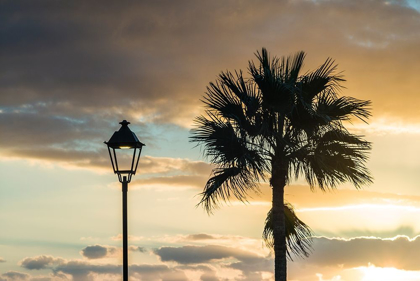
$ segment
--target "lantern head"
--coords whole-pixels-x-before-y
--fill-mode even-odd
[[[128,183],[129,181],[130,183],[132,175],[135,175],[137,169],[140,156],[142,148],[145,145],[139,141],[136,135],[132,132],[128,126],[131,123],[124,120],[118,124],[121,124],[121,128],[113,134],[109,141],[104,143],[107,145],[111,161],[112,166],[115,174],[117,174],[120,182],[123,182],[124,178],[126,178]]]

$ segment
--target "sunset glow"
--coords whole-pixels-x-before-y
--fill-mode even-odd
[[[222,1],[99,1],[7,0],[0,3],[0,281],[94,281],[121,280],[122,248],[122,186],[113,170],[105,143],[126,119],[130,128],[146,146],[142,148],[137,170],[128,187],[129,262],[132,281],[150,280],[215,281],[229,280],[274,281],[274,256],[261,240],[265,221],[272,204],[272,193],[269,174],[256,193],[250,192],[245,203],[231,197],[210,215],[200,204],[201,194],[214,166],[203,155],[203,149],[190,142],[194,118],[204,113],[203,98],[206,88],[223,71],[241,71],[248,78],[248,61],[256,60],[255,53],[266,47],[271,56],[288,56],[302,50],[307,54],[301,75],[316,68],[331,57],[346,81],[338,94],[372,102],[372,116],[366,123],[354,118],[345,123],[347,130],[373,143],[366,165],[373,177],[373,183],[357,189],[348,181],[330,190],[310,189],[304,177],[292,178],[285,190],[285,200],[294,207],[296,215],[311,228],[314,234],[311,254],[306,258],[295,257],[288,264],[288,279],[295,281],[420,281],[420,187],[419,183],[420,163],[420,5],[418,0],[384,1],[346,0]],[[120,155],[117,165],[129,167],[134,163],[127,142],[120,142],[115,147]]]
[[[400,270],[390,267],[384,268],[376,267],[373,265],[369,265],[369,266],[357,268],[359,270],[364,274],[361,281],[392,281],[399,280],[412,281],[416,281],[420,280],[419,272]]]

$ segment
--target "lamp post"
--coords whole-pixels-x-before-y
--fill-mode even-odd
[[[128,127],[129,122],[124,120],[118,124],[121,124],[121,128],[113,134],[109,141],[104,143],[107,145],[114,173],[118,175],[118,179],[122,184],[123,202],[123,277],[123,281],[128,281],[128,251],[127,216],[127,198],[128,184],[131,180],[132,176],[135,175],[138,165],[142,148],[145,145],[139,141],[137,137]]]

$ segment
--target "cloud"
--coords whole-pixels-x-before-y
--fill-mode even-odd
[[[134,188],[151,188],[155,189],[159,187],[168,188],[174,187],[178,189],[183,188],[191,188],[202,189],[204,186],[210,174],[212,167],[210,164],[200,161],[192,161],[188,159],[161,157],[152,157],[146,156],[140,161],[139,168],[142,172],[142,174],[146,174],[145,177],[136,179],[132,181],[131,186]]]
[[[404,236],[398,236],[392,239],[366,238],[341,239],[320,237],[314,239],[313,250],[312,254],[305,261],[305,263],[326,267],[332,267],[341,265],[344,268],[352,268],[366,265],[371,263],[379,267],[393,267],[397,269],[412,270],[420,270],[420,267],[417,261],[418,252],[420,251],[420,239],[417,237],[410,239]]]
[[[159,174],[187,173],[191,175],[209,175],[211,170],[211,165],[202,161],[192,161],[188,159],[177,158],[161,157],[155,157],[145,156],[139,164],[139,169],[141,169],[143,173],[150,174],[150,173]],[[133,182],[138,182],[142,180],[137,180]]]
[[[175,281],[187,281],[194,280],[187,277],[186,271],[195,271],[202,277],[201,280],[217,280],[214,271],[208,267],[204,266],[176,267],[169,267],[163,264],[131,264],[128,269],[133,280],[143,280],[158,281],[162,280]],[[121,270],[121,266],[109,265],[92,265],[85,261],[84,262],[76,261],[69,261],[69,262],[60,266],[55,268],[54,271],[69,274],[73,277],[73,280],[78,280],[82,281],[89,280],[102,280],[106,276],[111,279],[120,278]]]
[[[192,234],[185,237],[186,240],[194,240],[192,241],[201,240],[208,240],[217,239],[216,237],[208,234],[200,233],[202,234]]]
[[[200,280],[203,281],[218,281],[223,280],[218,277],[215,270],[211,267],[204,265],[183,265],[175,267],[178,268],[176,269],[187,271],[200,271]]]
[[[137,252],[146,253],[147,251],[147,249],[143,247],[138,246],[134,246],[133,245],[129,246],[129,251]]]
[[[122,255],[122,249],[117,247],[105,245],[92,245],[86,247],[80,251],[80,254],[84,257],[90,260],[106,258],[118,257]],[[143,247],[131,245],[132,246],[129,246],[128,250],[132,252],[139,252],[144,253],[148,251]]]
[[[110,280],[120,278],[121,272],[121,265],[109,264],[93,264],[89,261],[69,260],[58,264],[52,268],[52,270],[55,276],[60,276],[66,281],[65,276],[69,275],[74,280],[82,281],[103,280],[103,278]],[[148,280],[152,281],[165,280],[182,280],[187,281],[189,280],[181,269],[171,268],[165,265],[156,265],[140,264],[142,265],[130,264],[129,269],[130,275],[140,280]],[[16,272],[10,272],[8,273],[1,276],[15,278],[22,276],[23,280],[29,279],[30,275]]]
[[[358,237],[349,239],[318,237],[314,238],[313,250],[309,258],[299,259],[289,264],[291,269],[291,278],[298,280],[317,280],[316,273],[322,274],[324,280],[333,280],[339,275],[346,280],[362,280],[363,275],[358,268],[367,266],[370,262],[379,268],[394,267],[400,270],[413,271],[412,275],[420,269],[416,261],[417,254],[420,249],[420,240],[417,236],[411,239],[403,236],[398,236],[393,238],[384,239],[373,237]],[[250,243],[252,239],[244,237],[228,236],[213,234],[198,233],[173,238],[171,243],[198,243],[194,246],[190,245],[175,247],[164,246],[153,251],[165,263],[176,262],[176,268],[186,270],[190,267],[206,266],[216,270],[218,278],[222,278],[221,269],[227,269],[237,270],[240,274],[232,275],[227,280],[266,280],[270,280],[273,267],[273,261],[272,257],[254,253],[261,245],[261,240],[257,243]],[[244,250],[244,245],[248,245],[248,250]]]
[[[130,266],[130,271],[143,280],[164,280],[177,281],[175,280],[183,281],[187,281],[189,280],[186,275],[183,271],[176,268],[171,268],[165,265],[148,265],[136,265]]]
[[[392,267],[399,270],[412,271],[420,271],[417,258],[420,247],[420,237],[409,238],[402,236],[398,236],[391,239],[383,239],[372,237],[359,237],[350,239],[315,237],[312,254],[307,258],[290,263],[291,277],[297,280],[314,280],[321,278],[325,280],[336,278],[340,276],[354,276],[348,280],[362,280],[361,270],[368,265],[373,264],[378,268],[387,268]],[[235,244],[233,239],[232,246],[212,245],[187,245],[175,247],[164,246],[152,251],[162,262],[158,264],[131,264],[129,269],[133,277],[142,280],[244,280],[272,280],[273,258],[256,253],[251,250],[244,250]],[[54,274],[62,274],[72,276],[73,280],[91,280],[116,279],[121,272],[121,265],[98,263],[94,259],[80,260],[65,260],[61,258],[37,256],[32,258],[26,258],[26,269],[50,268]],[[209,241],[216,242],[222,237],[227,240],[227,236],[204,234],[194,234],[185,236],[198,243]],[[131,250],[144,251],[141,247],[131,247]],[[29,278],[26,274],[22,278]]]
[[[400,234],[412,237],[417,235],[420,229],[416,219],[416,214],[420,213],[420,195],[399,194],[395,191],[408,193],[411,189],[406,189],[400,183],[400,190],[392,185],[388,187],[391,192],[378,192],[379,188],[358,190],[345,185],[341,188],[325,192],[315,189],[313,193],[308,186],[302,185],[302,180],[298,181],[285,188],[285,200],[293,204],[299,217],[308,224],[317,235],[333,237],[339,236],[349,238],[357,236],[373,236],[385,238]],[[261,193],[253,196],[249,200],[249,207],[260,210],[270,206],[272,199],[271,188],[264,182],[261,186]],[[232,206],[243,205],[240,201],[231,200]],[[328,222],[325,221],[324,216],[329,216]],[[411,176],[416,177],[414,169]],[[331,212],[335,213],[333,216],[327,215]],[[383,185],[375,185],[383,189]]]
[[[131,241],[140,241],[144,239],[144,237],[142,236],[136,236],[128,235],[128,240]],[[112,240],[117,241],[121,241],[122,239],[122,234],[118,234],[118,235],[111,237]]]
[[[5,280],[17,280],[15,281],[24,280],[28,280],[30,277],[30,275],[26,273],[23,273],[15,271],[9,271],[7,272],[2,274],[1,276],[5,278],[7,279]]]
[[[262,240],[257,238],[253,238],[237,235],[224,235],[216,234],[196,233],[198,234],[183,235],[173,238],[172,241],[176,243],[186,243],[190,245],[192,244],[201,246],[210,244],[215,245],[234,248],[239,249],[246,251],[255,252],[257,251],[259,256],[265,256],[269,254],[268,249],[261,247]]]
[[[9,271],[5,273],[0,275],[0,281],[22,281],[26,280],[33,281],[66,281],[71,280],[71,276],[66,275],[61,273],[52,274],[45,276],[34,276],[26,273],[14,271]]]
[[[263,244],[261,238],[253,238],[237,235],[225,235],[206,233],[194,233],[196,234],[182,235],[183,234],[175,235],[167,235],[148,237],[142,237],[142,244],[153,245],[163,245],[167,246],[171,245],[180,246],[184,245],[201,247],[210,245],[215,246],[220,246],[230,248],[234,248],[248,252],[252,253],[258,256],[267,256],[270,252],[267,248],[262,246]]]
[[[229,2],[213,1],[203,4],[188,0],[162,5],[149,0],[116,6],[112,1],[94,1],[87,4],[81,0],[63,4],[48,0],[43,0],[43,10],[34,5],[21,5],[19,1],[4,3],[0,12],[1,38],[0,50],[5,54],[0,69],[0,128],[3,134],[0,144],[2,155],[74,162],[81,167],[109,165],[99,145],[108,135],[110,127],[123,118],[139,121],[146,142],[155,143],[153,127],[168,123],[190,128],[193,118],[202,111],[200,99],[208,82],[213,81],[219,72],[226,69],[244,69],[256,50],[266,45],[273,54],[287,55],[301,49],[308,51],[307,68],[313,68],[329,56],[337,60],[349,80],[345,94],[374,100],[375,116],[401,116],[416,125],[420,120],[415,110],[420,98],[415,91],[420,84],[413,73],[420,73],[420,66],[410,59],[419,55],[420,31],[419,12],[398,1],[273,1],[263,5],[254,1]],[[411,102],[394,97],[396,92],[402,92]],[[90,147],[91,141],[97,141],[98,145]]]
[[[256,255],[239,249],[238,249],[221,246],[211,245],[205,246],[194,246],[172,247],[162,247],[158,249],[154,250],[154,253],[159,256],[162,261],[174,261],[181,264],[195,264],[204,263],[212,261],[217,260],[233,257],[240,259],[252,259]]]
[[[171,247],[164,247],[154,250],[154,253],[159,256],[163,262],[172,261],[185,265],[190,265],[208,263],[212,264],[220,262],[223,262],[225,267],[242,271],[242,276],[240,280],[266,280],[262,277],[264,272],[269,273],[273,271],[273,259],[269,257],[263,257],[251,252],[236,248],[214,245],[208,245],[204,246],[193,246]],[[233,258],[238,261],[228,263],[228,260]]]
[[[38,270],[47,268],[52,266],[56,264],[59,264],[64,262],[64,260],[60,258],[54,258],[53,256],[49,256],[41,255],[43,256],[38,256],[30,258],[28,257],[19,262],[20,266],[30,270]]]
[[[7,261],[3,258],[1,257],[0,257],[0,263],[3,263]]]
[[[94,245],[92,246],[88,246],[81,251],[82,256],[83,256],[89,259],[97,259],[106,257],[109,254],[107,253],[115,252],[116,248],[107,246],[106,247],[99,245]]]
[[[89,278],[89,274],[94,273],[100,274],[121,275],[121,266],[119,265],[105,264],[107,265],[100,265],[92,264],[88,262],[83,261],[72,260],[57,266],[53,270],[53,272],[57,272],[71,275],[74,280],[87,281],[92,279]]]
[[[263,261],[266,259],[254,254],[234,250],[213,248],[211,251],[215,257],[225,256],[223,263],[219,263],[219,260],[210,258],[209,263],[201,264],[179,264],[170,266],[164,263],[158,264],[130,264],[128,269],[133,280],[146,280],[155,281],[166,280],[189,281],[194,280],[211,281],[244,280],[267,280],[261,277],[266,269]],[[61,258],[55,258],[55,259],[64,261],[51,267],[54,278],[39,276],[21,275],[25,278],[32,280],[42,280],[59,281],[68,279],[82,281],[105,280],[114,280],[120,278],[121,274],[121,265],[113,264],[95,263],[95,260],[65,260]],[[236,262],[230,263],[233,258],[237,257]],[[9,276],[17,276],[17,273],[10,273]],[[215,253],[222,250],[222,255]],[[234,254],[226,254],[229,250]],[[36,257],[27,259],[38,259]],[[243,273],[238,275],[238,271]]]

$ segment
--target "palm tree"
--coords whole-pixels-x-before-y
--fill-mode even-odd
[[[286,228],[292,226],[298,228],[300,220],[295,217],[295,224],[287,224],[287,206],[284,201],[284,188],[293,178],[304,177],[312,189],[317,187],[324,191],[336,187],[339,183],[350,182],[357,188],[373,181],[365,165],[371,145],[360,136],[352,134],[344,127],[344,123],[356,118],[366,122],[370,115],[370,101],[363,101],[351,97],[339,96],[338,92],[342,87],[343,77],[336,73],[336,66],[333,60],[329,58],[320,66],[313,71],[300,75],[305,56],[305,52],[298,52],[295,56],[284,58],[270,57],[265,48],[255,54],[259,63],[249,62],[249,78],[244,78],[242,71],[220,73],[215,83],[210,83],[203,99],[207,114],[199,116],[195,119],[195,127],[192,131],[191,141],[204,146],[204,154],[215,167],[205,186],[200,203],[210,213],[224,201],[229,200],[232,196],[241,201],[246,202],[249,191],[258,191],[260,182],[268,180],[272,190],[272,208],[268,215],[264,237],[272,240],[275,257],[275,280],[287,281],[287,261],[288,245],[295,245],[297,250],[306,248],[305,240],[298,240],[306,234],[290,236],[291,230]],[[306,225],[300,224],[304,230]]]

